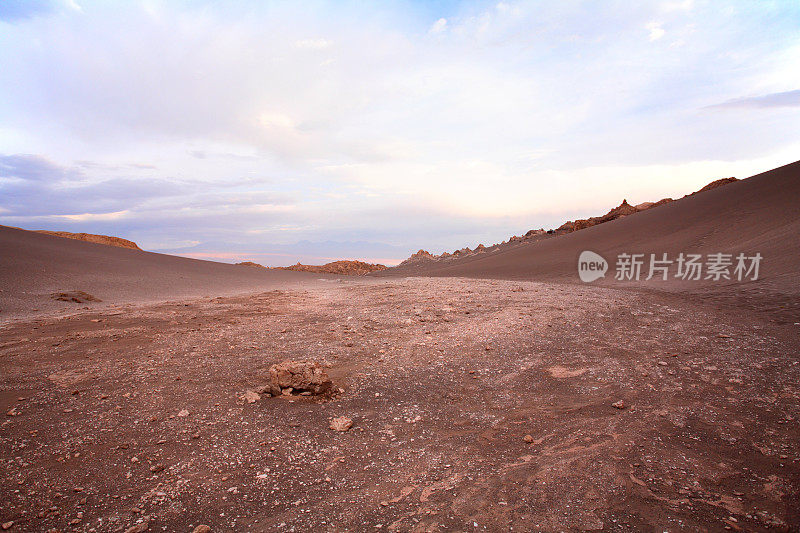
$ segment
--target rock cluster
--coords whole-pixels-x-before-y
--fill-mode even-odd
[[[278,396],[282,394],[295,394],[320,395],[332,392],[333,388],[332,382],[322,365],[313,361],[297,361],[291,360],[270,366],[269,370],[270,380],[264,391],[274,396]]]

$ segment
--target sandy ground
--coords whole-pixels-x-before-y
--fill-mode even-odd
[[[601,287],[450,278],[333,282],[303,290],[277,290],[245,296],[87,310],[77,304],[69,316],[17,319],[0,328],[1,407],[0,446],[0,521],[15,531],[124,531],[140,523],[139,531],[188,531],[202,523],[217,531],[430,531],[710,530],[776,531],[800,529],[800,377],[798,325],[770,313],[677,296]],[[329,402],[303,397],[265,398],[246,404],[241,395],[265,383],[269,365],[287,359],[323,360],[341,393]],[[343,434],[328,429],[330,417],[351,416],[354,428]]]

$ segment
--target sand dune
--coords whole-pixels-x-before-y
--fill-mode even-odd
[[[298,272],[248,268],[227,264],[191,259],[69,239],[4,226],[0,226],[0,319],[27,314],[33,311],[65,310],[73,308],[78,302],[66,303],[58,298],[59,293],[84,292],[103,302],[93,302],[80,298],[82,304],[95,306],[120,303],[156,301],[195,297],[228,295],[246,291],[268,290],[302,284],[315,284],[320,278],[336,276]]]
[[[617,255],[621,253],[667,254],[671,258],[680,253],[760,253],[763,257],[759,281],[747,283],[700,281],[685,282],[672,280],[643,282],[639,284],[653,289],[699,290],[715,292],[760,292],[764,294],[800,295],[800,162],[796,162],[746,179],[694,194],[647,211],[562,236],[537,242],[521,243],[511,248],[439,263],[426,262],[392,269],[377,275],[464,276],[468,277],[579,282],[577,271],[578,255],[586,249],[603,255],[610,263],[613,270]],[[615,284],[612,271],[594,284]]]

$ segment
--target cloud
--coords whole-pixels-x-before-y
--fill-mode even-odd
[[[331,47],[334,44],[330,41],[325,39],[303,39],[295,42],[295,46],[300,49],[321,50]]]
[[[140,216],[151,217],[153,211],[169,211],[186,216],[219,214],[234,210],[244,213],[262,213],[269,211],[285,210],[291,207],[291,199],[286,196],[258,190],[230,190],[230,186],[241,187],[244,182],[227,181],[219,187],[207,183],[158,178],[131,177],[123,175],[111,178],[97,178],[87,173],[91,168],[103,174],[109,171],[108,167],[83,160],[79,166],[61,165],[39,155],[14,154],[0,156],[0,208],[5,216],[20,217],[60,216],[76,221],[97,220],[101,217]]]
[[[447,19],[443,18],[439,18],[429,29],[429,33],[434,34],[441,33],[446,30],[447,26]]]
[[[707,106],[707,109],[756,109],[769,108],[792,107],[800,107],[800,90],[793,90],[791,91],[779,92],[758,96],[741,98],[729,100],[719,104]]]
[[[661,27],[661,23],[655,22],[651,22],[646,25],[646,28],[649,32],[649,41],[655,41],[661,38],[665,35],[666,31]]]
[[[643,201],[684,194],[719,176],[742,175],[788,162],[800,144],[796,91],[778,92],[798,85],[800,7],[790,3],[743,3],[730,10],[719,3],[676,0],[630,4],[588,2],[314,2],[217,3],[80,1],[80,9],[60,3],[0,2],[0,117],[0,198],[0,221],[92,231],[109,230],[146,243],[249,239],[281,244],[305,239],[347,241],[353,234],[372,242],[446,249],[502,240],[512,233],[603,212],[634,192]],[[781,106],[781,113],[709,113],[702,110],[714,101],[721,108]],[[755,98],[728,100],[732,95],[766,94]]]

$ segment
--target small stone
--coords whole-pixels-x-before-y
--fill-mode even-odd
[[[534,440],[533,436],[529,434],[526,434],[523,439],[525,443],[532,443]]]
[[[144,517],[143,521],[125,530],[125,533],[142,533],[146,531],[149,527],[149,517]]]
[[[189,411],[185,409],[182,409],[178,414],[177,416],[180,417],[185,417],[189,416]]]
[[[209,525],[202,524],[200,525],[199,525],[193,529],[192,533],[209,533],[212,531]]]
[[[3,530],[7,530],[14,526],[14,521],[9,521],[2,524],[2,528]]]
[[[659,361],[658,364],[660,366],[668,366],[668,363],[665,361]]]
[[[329,426],[332,430],[340,432],[346,432],[352,427],[353,423],[352,419],[347,417],[341,416],[336,418],[332,419]]]
[[[625,409],[626,406],[623,400],[620,400],[612,404],[612,408],[613,407],[620,410]]]
[[[260,395],[254,391],[248,390],[242,395],[241,399],[249,404],[255,403],[261,399]]]

